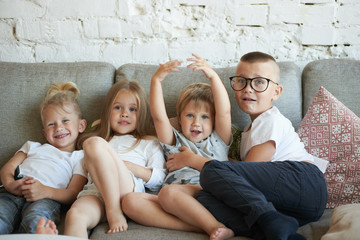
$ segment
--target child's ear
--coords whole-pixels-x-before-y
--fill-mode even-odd
[[[281,85],[277,85],[275,88],[274,94],[272,100],[273,101],[277,100],[280,96],[283,90],[283,86]]]
[[[81,133],[85,131],[87,125],[87,121],[85,119],[81,119],[79,123],[79,132]]]

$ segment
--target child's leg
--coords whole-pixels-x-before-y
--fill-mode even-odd
[[[274,206],[278,203],[287,204],[291,203],[293,200],[299,202],[299,186],[285,186],[288,181],[289,173],[293,171],[283,162],[279,163],[263,162],[228,162],[210,161],[205,164],[200,174],[200,182],[204,190],[223,202],[230,207],[237,210],[233,214],[242,214],[249,228],[251,228],[256,225],[262,229],[267,239],[287,239],[293,235],[295,235],[299,225],[296,219],[278,212]],[[290,196],[290,192],[295,196]]]
[[[127,230],[127,224],[126,219],[122,212],[120,205],[120,199],[128,193],[133,191],[134,185],[133,179],[129,171],[124,162],[119,159],[116,153],[108,143],[103,139],[99,137],[93,137],[86,140],[83,145],[85,154],[84,161],[86,167],[94,183],[104,199],[107,219],[110,227],[108,233],[117,232]]]
[[[6,192],[0,194],[0,234],[9,234],[13,232],[15,226],[18,224],[21,217],[21,210],[23,206],[26,201],[25,198],[16,196],[10,193]]]
[[[36,234],[45,234],[54,235],[58,235],[58,231],[55,223],[52,221],[48,219],[49,220],[45,220],[45,218],[41,217],[37,223]]]
[[[66,235],[84,238],[88,239],[88,234],[87,230],[95,227],[105,215],[105,210],[104,205],[98,197],[94,196],[84,196],[76,200],[66,214],[64,235]]]
[[[173,215],[168,213],[162,209],[158,201],[158,196],[146,193],[129,193],[123,198],[122,203],[122,208],[126,215],[136,222],[143,225],[171,229],[176,230],[198,232],[202,232],[202,230],[186,223],[181,220]]]
[[[202,189],[199,185],[181,185],[171,184],[173,185],[168,185],[161,189],[159,196],[159,201],[163,209],[168,212],[176,216],[185,222],[190,224],[203,230],[211,236],[211,239],[225,239],[234,236],[234,234],[232,230],[225,227],[222,223],[218,222],[212,214],[195,199],[196,194]]]
[[[60,223],[60,218],[61,204],[55,200],[47,199],[42,199],[34,202],[26,202],[23,208],[22,215],[22,219],[20,223],[19,230],[20,233],[35,233],[37,228],[37,224],[40,218],[43,217],[46,219],[49,219],[56,223]]]

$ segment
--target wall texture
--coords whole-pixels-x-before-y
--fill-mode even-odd
[[[146,63],[157,64],[173,59],[185,60],[192,52],[197,53],[208,60],[215,67],[235,65],[241,55],[249,51],[260,50],[271,54],[280,61],[294,61],[300,64],[313,60],[328,58],[345,58],[360,59],[360,0],[355,0],[0,0],[0,61],[39,62],[82,61],[107,61],[118,67],[125,63]]]

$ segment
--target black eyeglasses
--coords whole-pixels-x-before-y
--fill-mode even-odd
[[[273,82],[274,84],[279,85],[279,84],[270,79],[262,77],[248,78],[247,78],[240,76],[233,76],[229,78],[230,80],[231,85],[232,89],[236,91],[240,91],[246,88],[248,80],[249,82],[250,80],[250,85],[253,90],[257,92],[262,92],[266,91],[269,85],[269,82]]]

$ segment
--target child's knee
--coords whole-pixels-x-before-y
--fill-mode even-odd
[[[121,203],[121,208],[124,213],[130,216],[131,214],[139,208],[139,201],[141,201],[139,197],[136,193],[129,193],[122,198]]]
[[[83,148],[86,152],[93,151],[99,148],[99,146],[100,146],[106,142],[103,138],[97,136],[93,136],[85,140],[83,144]]]
[[[178,185],[172,184],[174,185],[168,185],[163,187],[160,191],[158,195],[158,199],[160,204],[162,207],[166,207],[168,204],[169,203],[173,203],[176,199],[176,195],[177,197],[180,192],[182,190],[180,190]]]

